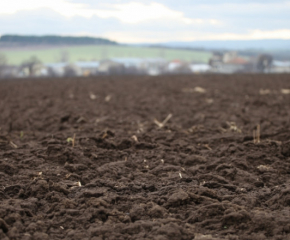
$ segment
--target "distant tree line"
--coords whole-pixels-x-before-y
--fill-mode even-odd
[[[4,71],[7,64],[7,60],[6,56],[0,53],[0,79],[2,76]]]
[[[101,45],[115,45],[118,43],[117,42],[102,38],[86,37],[81,37],[59,36],[50,35],[44,36],[31,36],[11,35],[2,35],[0,39],[0,43],[22,44],[25,45],[96,45],[94,44]]]

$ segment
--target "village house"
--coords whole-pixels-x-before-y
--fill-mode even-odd
[[[209,64],[211,67],[211,72],[216,73],[229,74],[236,73],[245,72],[247,68],[247,64],[250,62],[244,57],[238,56],[237,52],[233,51],[232,51],[224,53],[216,52],[215,52],[209,62]]]
[[[123,75],[125,72],[125,66],[121,63],[116,62],[111,60],[105,60],[101,61],[99,66],[98,69],[98,74],[101,75]]]
[[[209,64],[203,63],[191,63],[189,66],[189,67],[192,72],[192,73],[196,74],[203,73],[207,73],[211,71],[211,66]]]
[[[168,73],[173,74],[188,74],[192,73],[191,69],[190,68],[189,63],[184,61],[178,60],[174,60],[170,62],[169,63],[167,69]]]
[[[162,58],[111,58],[110,60],[124,65],[125,69],[125,74],[132,74],[145,75],[143,74],[152,75],[158,75],[162,74],[166,71],[167,61]]]
[[[48,76],[55,77],[60,77],[64,76],[65,70],[66,65],[67,67],[67,63],[63,62],[59,62],[57,63],[53,63],[45,64],[43,65],[47,68],[48,74]]]
[[[140,58],[111,58],[110,60],[116,63],[121,64],[125,67],[124,72],[124,74],[143,74],[145,73],[143,67],[144,60]]]
[[[272,63],[272,64],[269,71],[271,73],[290,73],[290,61],[280,61],[274,60]]]
[[[4,79],[5,78],[18,78],[27,77],[29,74],[24,69],[19,66],[9,65],[3,65],[1,66],[0,67],[0,78]]]
[[[97,75],[100,64],[98,61],[79,61],[74,63],[74,65],[78,67],[81,71],[81,75],[84,76],[90,76]]]
[[[141,70],[145,72],[145,74],[152,76],[155,76],[160,75],[166,73],[167,69],[167,65],[168,63],[165,59],[161,58],[146,58],[143,63],[142,68]]]

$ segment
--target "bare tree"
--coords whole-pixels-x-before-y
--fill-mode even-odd
[[[271,67],[273,61],[273,57],[271,55],[267,54],[262,54],[258,56],[257,63],[257,69],[261,72],[263,72]]]
[[[0,53],[0,78],[3,77],[4,71],[7,64],[7,59],[5,55]]]
[[[60,61],[62,62],[66,62],[64,63],[69,62],[69,52],[65,50],[60,53],[61,57],[60,55]]]
[[[26,60],[22,63],[22,68],[28,68],[29,76],[34,76],[35,74],[36,66],[40,64],[41,64],[41,62],[36,56],[32,56],[30,59]]]
[[[75,77],[79,75],[79,68],[77,66],[70,64],[71,65],[67,65],[64,69],[64,76],[67,77]]]

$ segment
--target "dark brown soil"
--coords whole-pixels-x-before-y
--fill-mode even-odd
[[[112,239],[184,239],[290,239],[290,95],[284,89],[290,89],[290,75],[234,75],[230,76],[166,76],[153,78],[147,77],[106,77],[91,79],[75,79],[13,80],[0,82],[0,239],[44,240],[49,239],[85,239],[89,240]],[[253,143],[253,132],[259,123],[261,130],[260,143]],[[159,127],[154,119],[162,122],[169,114],[173,115],[163,127]],[[75,147],[72,141],[75,133]]]

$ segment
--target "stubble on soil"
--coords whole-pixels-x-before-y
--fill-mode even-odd
[[[8,81],[0,81],[0,239],[88,239],[93,240],[110,239],[286,239],[290,237],[290,96],[287,92],[290,87],[290,75],[237,75],[233,76],[185,76],[141,77],[105,77],[86,79],[59,79]],[[253,131],[257,130],[260,126],[260,142],[254,142]]]

